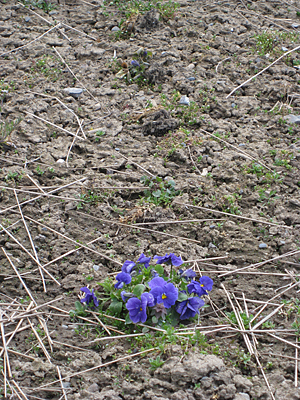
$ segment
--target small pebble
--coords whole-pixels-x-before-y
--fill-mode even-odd
[[[289,114],[285,116],[284,119],[286,121],[293,124],[293,123],[298,124],[300,124],[300,116],[291,114]]]
[[[99,385],[98,387],[97,383],[93,383],[92,385],[88,387],[87,391],[93,393],[98,392],[99,390]]]
[[[30,22],[31,20],[32,19],[28,16],[25,17],[25,22]]]
[[[296,29],[297,27],[298,29],[299,25],[295,23],[291,24],[292,27]]]
[[[235,108],[236,106],[235,102],[234,104],[233,102],[231,105],[232,108]]]
[[[285,243],[284,239],[283,241],[282,239],[280,242],[280,245],[284,245]]]
[[[210,229],[214,229],[215,227],[215,225],[210,225],[209,227]]]
[[[208,248],[212,249],[216,249],[218,247],[216,246],[212,243],[210,242],[208,246]]]
[[[111,30],[112,32],[116,32],[120,31],[120,28],[116,26],[114,26]]]
[[[71,385],[71,383],[69,382],[62,382],[62,386],[66,389],[70,387]]]
[[[184,105],[190,106],[188,105],[190,105],[190,101],[188,97],[185,95],[183,96],[181,96],[179,103],[179,104]]]
[[[64,91],[68,94],[72,96],[73,98],[78,99],[81,94],[82,94],[84,90],[80,88],[65,88]]]
[[[267,248],[267,244],[263,243],[260,243],[259,246],[260,249],[264,249]]]
[[[192,63],[188,65],[187,68],[187,69],[191,69],[190,70],[195,68],[195,64]]]
[[[98,271],[100,268],[100,266],[98,265],[93,265],[93,267],[94,271]]]
[[[66,161],[62,159],[58,159],[56,162],[59,164],[62,164]]]
[[[193,77],[186,78],[190,81],[195,81],[196,78],[194,77]]]
[[[61,325],[63,329],[68,329],[68,326],[63,324]]]
[[[50,11],[49,14],[50,16],[58,14],[58,12],[54,10]]]
[[[115,148],[116,151],[120,151],[120,149],[119,148]]]
[[[283,46],[282,49],[282,51],[287,52],[288,50],[289,49]]]

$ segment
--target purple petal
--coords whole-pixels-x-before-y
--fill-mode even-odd
[[[181,266],[179,265],[183,264],[183,259],[182,261],[181,257],[177,257],[175,254],[171,253],[170,256],[172,265],[175,266]]]
[[[146,300],[146,306],[153,307],[155,304],[155,300],[152,294],[150,293],[143,293],[141,296],[142,303],[145,298]]]
[[[79,290],[87,294],[91,294],[91,293],[90,289],[86,287],[83,287]]]
[[[189,269],[183,272],[182,273],[181,275],[185,277],[190,279],[195,277],[196,275],[195,271],[191,270],[193,269]]]
[[[147,257],[142,253],[139,258],[138,257],[137,263],[144,264],[145,268],[148,268],[149,266],[150,260],[151,262],[151,257]]]
[[[160,286],[158,287],[163,287],[166,283],[166,282],[163,278],[159,277],[156,277],[154,278],[148,283],[150,288],[153,289],[155,287]]]
[[[121,269],[123,273],[124,272],[128,274],[130,274],[135,266],[135,263],[133,261],[127,260],[126,260],[123,265]]]

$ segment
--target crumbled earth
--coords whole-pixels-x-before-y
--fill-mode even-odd
[[[54,302],[40,309],[53,343],[44,338],[49,360],[29,328],[17,332],[8,348],[27,355],[27,359],[10,352],[12,378],[29,398],[58,399],[63,395],[57,367],[68,399],[243,400],[300,400],[300,388],[295,379],[295,330],[291,327],[297,318],[297,284],[289,289],[299,271],[300,207],[300,152],[299,133],[300,53],[294,50],[229,96],[231,92],[299,43],[300,21],[296,1],[280,2],[272,0],[213,2],[178,0],[179,7],[169,14],[163,11],[172,6],[166,2],[126,15],[119,7],[126,2],[69,0],[51,1],[55,8],[46,13],[29,1],[0,0],[0,119],[2,136],[5,124],[16,124],[6,140],[0,138],[1,221],[0,290],[2,303],[21,302],[26,309],[31,302],[29,291],[37,305]],[[69,317],[82,285],[94,288],[110,274],[117,272],[126,259],[135,260],[143,252],[152,256],[173,252],[187,261],[220,257],[216,260],[197,262],[196,271],[214,278],[214,288],[198,323],[203,327],[227,323],[226,313],[233,310],[223,287],[235,295],[242,309],[255,316],[261,304],[279,294],[262,312],[256,323],[286,302],[256,334],[259,364],[254,356],[250,357],[242,335],[220,330],[207,334],[207,350],[192,346],[168,345],[160,357],[165,363],[154,370],[150,368],[149,357],[156,358],[159,352],[113,361],[128,356],[129,344],[122,339],[108,340],[96,346],[89,344],[102,329],[97,323],[85,324]],[[143,176],[162,178],[165,183],[174,179],[176,195],[169,201],[156,204],[145,200]],[[142,78],[130,75],[131,61],[146,50],[148,54]],[[12,332],[18,322],[9,320],[7,312],[1,312],[6,332]],[[270,259],[274,261],[237,272],[232,271]],[[44,268],[46,293],[36,259]],[[34,313],[30,320],[37,329],[41,321]],[[263,331],[269,327],[283,330],[272,335]],[[24,284],[17,278],[14,268],[23,275]],[[107,363],[103,367],[79,374],[83,371]],[[7,398],[18,398],[8,390]],[[178,223],[198,219],[202,222]],[[31,236],[24,227],[23,216]]]

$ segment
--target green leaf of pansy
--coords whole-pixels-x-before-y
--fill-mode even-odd
[[[188,298],[187,294],[180,292],[179,292],[177,301],[178,300],[180,302],[187,300]]]
[[[121,313],[122,309],[123,303],[114,299],[111,303],[109,307],[109,310],[115,315],[119,315]]]
[[[164,273],[164,269],[162,265],[158,264],[156,265],[155,265],[154,269],[157,271],[160,276],[162,276]]]
[[[137,297],[140,297],[143,292],[144,292],[146,287],[144,286],[146,285],[141,284],[139,284],[135,286],[133,290],[133,294]]]

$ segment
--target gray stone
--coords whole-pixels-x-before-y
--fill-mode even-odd
[[[194,77],[188,77],[187,79],[190,81],[195,81],[196,78]]]
[[[116,32],[120,31],[120,28],[116,26],[114,26],[111,30],[112,32]]]
[[[263,243],[260,243],[259,246],[260,249],[264,249],[267,248],[267,244]]]
[[[250,396],[246,393],[237,393],[234,398],[234,400],[250,400]]]
[[[32,19],[28,16],[25,17],[25,22],[30,22],[31,20]]]
[[[68,329],[68,326],[63,324],[61,325],[63,329]]]
[[[93,383],[92,385],[88,387],[87,391],[93,393],[98,392],[99,390],[99,385],[98,387],[97,383]]]
[[[50,11],[49,14],[50,16],[58,14],[58,12],[54,10]]]
[[[292,123],[299,124],[300,124],[300,116],[295,115],[291,114],[288,115],[284,117],[285,121],[287,121],[289,123],[294,124]]]
[[[62,164],[66,161],[62,159],[58,159],[56,162],[59,164]]]
[[[296,29],[297,27],[298,29],[299,25],[295,23],[291,24],[292,27]]]
[[[71,383],[69,382],[62,382],[62,386],[66,389],[70,387],[71,385]]]
[[[216,249],[218,247],[216,246],[211,242],[210,242],[208,246],[208,248],[212,249]]]
[[[282,47],[282,51],[287,52],[288,50],[289,49],[283,46]]]
[[[233,102],[231,105],[232,108],[235,108],[236,106],[235,102],[234,104]]]
[[[64,91],[68,94],[75,98],[76,99],[78,99],[81,94],[83,93],[84,89],[78,88],[65,88]]]
[[[36,236],[34,240],[37,241],[39,241],[43,243],[46,241],[46,236],[45,236],[41,234],[40,234]]]
[[[100,268],[100,266],[98,265],[93,265],[93,269],[96,271],[98,271]]]
[[[181,96],[179,103],[179,104],[184,105],[190,106],[188,105],[190,105],[190,101],[188,97],[185,95],[183,96]]]

